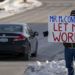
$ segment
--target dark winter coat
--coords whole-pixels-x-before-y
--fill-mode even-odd
[[[75,43],[63,43],[63,45],[67,48],[75,48]]]

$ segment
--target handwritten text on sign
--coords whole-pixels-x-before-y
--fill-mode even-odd
[[[49,16],[49,20],[48,29],[49,34],[48,37],[48,41],[51,42],[64,42],[71,43],[75,43],[75,16]]]

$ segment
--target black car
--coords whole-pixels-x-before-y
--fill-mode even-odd
[[[38,33],[37,32],[33,32],[31,28],[26,24],[22,25],[23,24],[0,24],[0,54],[4,54],[2,53],[7,54],[17,54],[15,55],[19,54],[23,54],[25,59],[25,60],[29,60],[29,59],[31,55],[36,56],[37,55],[38,41],[36,37],[37,35],[38,37]]]

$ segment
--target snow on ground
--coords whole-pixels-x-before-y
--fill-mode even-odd
[[[21,12],[29,10],[34,8],[37,7],[41,6],[42,4],[40,1],[36,0],[27,0],[26,4],[25,2],[22,2],[22,0],[5,0],[4,2],[0,2],[0,18],[3,18],[14,15],[14,14],[21,13]]]
[[[68,75],[67,70],[65,66],[65,61],[63,60],[59,61],[53,61],[49,62],[47,61],[44,63],[42,63],[38,61],[34,64],[29,65],[27,69],[25,71],[24,75]]]

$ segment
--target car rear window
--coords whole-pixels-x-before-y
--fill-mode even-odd
[[[22,32],[23,30],[22,26],[20,25],[0,25],[0,32]]]

